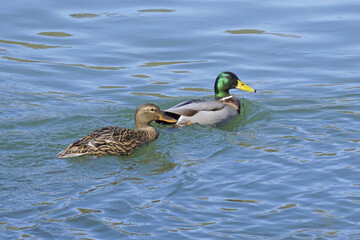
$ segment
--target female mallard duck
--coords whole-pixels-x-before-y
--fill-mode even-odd
[[[135,151],[138,148],[144,144],[155,140],[158,136],[158,131],[151,125],[151,121],[158,120],[170,123],[176,123],[176,120],[168,116],[164,115],[156,105],[151,103],[145,103],[138,107],[135,114],[135,121],[136,129],[134,130],[112,126],[99,129],[79,140],[71,144],[57,155],[58,158],[67,158],[85,155],[95,155],[99,156],[108,154],[113,155],[129,155]]]
[[[239,115],[240,111],[240,104],[239,100],[229,94],[229,90],[234,88],[250,92],[256,92],[256,90],[246,85],[232,72],[221,72],[216,79],[214,87],[215,93],[215,101],[207,101],[199,99],[195,99],[183,102],[166,110],[163,111],[165,114],[177,120],[176,125],[188,125],[196,123],[202,125],[210,125],[220,127],[229,123]],[[160,120],[157,120],[156,123],[167,124]]]

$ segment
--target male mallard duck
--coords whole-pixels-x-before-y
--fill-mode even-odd
[[[156,105],[151,103],[145,103],[138,107],[135,114],[135,121],[136,129],[134,130],[112,126],[99,129],[79,140],[71,144],[57,155],[58,158],[67,158],[85,155],[97,155],[99,156],[108,154],[115,155],[129,155],[135,151],[138,148],[144,144],[155,140],[158,136],[158,131],[151,125],[151,121],[158,120],[170,123],[176,123],[176,120],[168,116],[164,115]]]
[[[215,101],[207,101],[199,99],[195,99],[183,102],[166,110],[163,111],[165,114],[177,120],[176,125],[188,125],[196,123],[202,125],[210,125],[220,127],[229,123],[239,115],[240,111],[240,104],[239,100],[229,94],[229,90],[234,88],[250,92],[256,92],[256,90],[246,85],[232,72],[221,72],[216,79],[214,87],[215,93]],[[167,124],[160,120],[157,120],[156,123]]]

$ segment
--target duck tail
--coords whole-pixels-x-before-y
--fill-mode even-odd
[[[66,151],[68,150],[64,150],[62,151],[57,154],[57,158],[69,158],[82,156],[87,154],[88,153],[84,153],[70,152]]]

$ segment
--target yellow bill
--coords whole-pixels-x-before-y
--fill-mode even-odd
[[[240,80],[238,78],[237,82],[237,86],[234,88],[238,89],[248,92],[256,92],[256,90],[248,86]]]

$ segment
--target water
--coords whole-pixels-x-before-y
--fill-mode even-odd
[[[0,142],[1,150],[0,173],[0,233],[2,239],[292,239],[360,239],[359,212],[360,208],[359,151],[360,113],[359,102],[359,14],[360,6],[357,1],[159,1],[31,1],[16,0],[2,3],[0,14]],[[141,103],[152,102],[164,109],[185,100],[196,98],[213,99],[214,78],[222,71],[234,71],[245,83],[258,90],[253,94],[232,90],[245,106],[240,117],[231,124],[221,129],[199,126],[176,129],[156,125],[161,135],[157,140],[128,157],[88,157],[64,160],[55,158],[56,154],[72,142],[98,128],[111,125],[133,128],[133,113]]]

